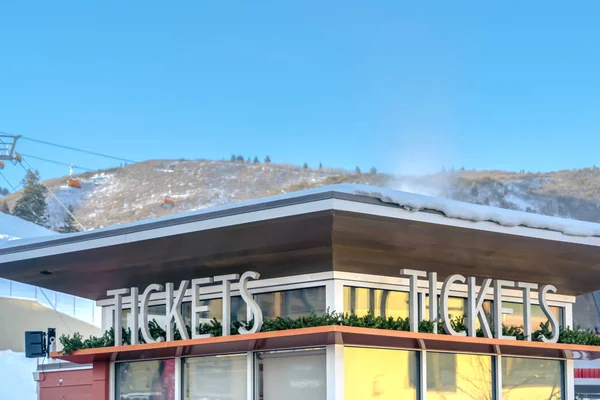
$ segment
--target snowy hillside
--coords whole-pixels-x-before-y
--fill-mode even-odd
[[[219,161],[150,161],[115,169],[80,175],[82,189],[77,189],[67,186],[65,178],[46,182],[52,190],[65,206],[73,206],[75,215],[87,229],[103,227],[188,211],[229,204],[279,193],[300,184],[302,189],[336,182],[331,179],[347,174],[330,171],[312,171],[292,166],[236,163]],[[62,225],[66,209],[49,195],[48,200],[49,221],[53,229]],[[170,210],[161,208],[160,203],[166,196],[176,201],[176,206]],[[7,196],[5,200],[12,209],[19,193]]]
[[[511,173],[499,171],[455,171],[417,177],[352,172],[329,169],[311,170],[296,166],[277,164],[249,164],[240,162],[195,160],[154,160],[109,170],[80,175],[82,189],[67,187],[65,178],[46,182],[66,206],[72,206],[76,216],[87,229],[91,229],[244,201],[276,194],[338,183],[359,183],[491,206],[575,219],[600,222],[600,169],[594,168],[543,173]],[[63,206],[49,196],[49,219],[53,229],[62,226],[65,213]],[[174,209],[164,209],[159,205],[167,196],[175,201]],[[12,209],[18,193],[3,198]]]

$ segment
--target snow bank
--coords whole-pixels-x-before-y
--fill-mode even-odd
[[[442,212],[446,217],[479,222],[486,221],[509,227],[521,226],[538,229],[550,230],[560,232],[566,235],[586,237],[600,236],[600,224],[585,221],[573,220],[499,208],[468,203],[447,199],[439,198],[363,185],[342,185],[340,188],[330,187],[330,190],[341,191],[352,194],[377,198],[383,202],[394,204],[411,211],[420,211],[424,210]]]
[[[7,400],[37,400],[37,385],[33,378],[33,372],[35,372],[37,367],[37,359],[30,359],[26,358],[24,353],[15,353],[10,350],[0,351],[0,398]]]
[[[591,222],[548,216],[469,203],[448,199],[428,196],[366,185],[352,184],[332,185],[260,199],[231,206],[223,207],[228,208],[245,205],[257,204],[270,201],[333,191],[359,196],[364,196],[378,199],[385,203],[393,204],[410,211],[433,211],[442,213],[445,217],[478,222],[493,222],[503,226],[512,227],[521,226],[530,228],[557,231],[569,236],[592,237],[600,237],[600,224]]]
[[[600,237],[600,224],[591,222],[548,216],[469,203],[448,199],[429,196],[360,184],[338,184],[268,197],[246,202],[165,217],[155,220],[173,219],[188,215],[195,215],[208,212],[264,203],[268,202],[333,191],[359,196],[364,196],[378,199],[385,203],[393,204],[410,211],[433,211],[442,213],[445,217],[478,222],[493,222],[503,226],[512,227],[521,226],[530,228],[557,231],[569,236],[592,237]],[[126,226],[143,224],[148,221],[140,221]]]
[[[2,213],[0,211],[0,247],[6,245],[8,241],[24,238],[28,238],[49,236],[58,235],[58,233],[33,223],[11,215]]]

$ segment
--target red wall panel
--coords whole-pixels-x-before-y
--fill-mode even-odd
[[[39,377],[40,400],[96,400],[92,395],[92,369],[84,369],[80,370],[76,370],[40,372]]]
[[[574,371],[574,377],[580,379],[600,379],[600,368],[575,368]]]

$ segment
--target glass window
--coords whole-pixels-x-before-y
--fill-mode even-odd
[[[513,310],[513,314],[503,314],[503,324],[510,326],[521,326],[524,324],[523,311],[523,303],[503,302],[503,307],[508,308]],[[540,324],[548,321],[540,306],[532,304],[531,307],[531,325],[532,333],[540,329]],[[563,307],[549,306],[550,310],[556,317],[561,328],[563,325]]]
[[[492,357],[480,355],[460,354],[427,352],[427,400],[476,399],[491,399],[493,391],[492,388]]]
[[[384,400],[409,399],[416,399],[418,383],[417,379],[417,353],[413,351],[378,349],[368,348],[344,347],[344,391],[346,400],[380,399]]]
[[[117,363],[115,366],[115,374],[116,378],[115,389],[115,398],[118,400],[143,399],[152,400],[174,400],[175,374],[175,359],[168,359],[166,360],[159,360]]]
[[[208,311],[206,312],[199,313],[199,318],[210,319],[216,319],[221,322],[222,318],[222,298],[212,299],[200,300],[200,305],[205,305],[209,307]],[[232,296],[230,300],[230,315],[231,321],[246,321],[247,317],[246,312],[246,304],[240,296]],[[191,326],[191,302],[182,303],[182,316],[186,324]]]
[[[513,314],[502,314],[503,325],[512,326],[521,326],[524,324],[523,313],[523,304],[511,302],[503,302],[503,307],[513,310]],[[463,316],[468,317],[467,299],[458,297],[449,297],[449,313],[452,319],[458,316]],[[540,306],[531,304],[531,325],[532,331],[540,330],[540,324],[548,321]],[[493,301],[489,300],[484,300],[483,309],[492,330],[493,328],[493,318],[494,314]],[[551,306],[549,310],[556,316],[560,326],[563,326],[563,307]],[[429,296],[427,295],[425,301],[425,315],[421,318],[429,320]],[[480,323],[478,318],[476,324],[478,330],[480,327]],[[439,299],[438,297],[438,312],[439,310]]]
[[[409,294],[405,292],[376,289],[352,287],[344,286],[344,312],[363,316],[371,312],[376,316],[399,318],[405,318],[409,317]]]
[[[449,315],[451,319],[463,316],[468,318],[468,304],[466,298],[458,297],[449,297],[448,306]],[[484,300],[483,309],[491,329],[493,326],[493,302],[489,300]],[[425,302],[425,315],[421,318],[429,321],[429,295],[426,295]],[[438,315],[441,315],[440,304],[440,299],[438,296]],[[480,329],[480,325],[479,318],[477,318],[476,325],[476,329]]]
[[[184,368],[184,400],[215,400],[219,399],[236,400],[247,400],[247,357],[245,353],[238,355],[231,355],[189,358],[185,359]]]
[[[591,329],[596,333],[600,333],[600,292],[593,292],[577,296],[576,301],[573,305],[573,326],[579,327],[582,329]]]
[[[502,394],[503,400],[519,400],[523,399],[532,400],[557,400],[562,399],[562,362],[557,360],[511,357],[502,357]]]
[[[315,400],[326,399],[326,357],[325,350],[319,349],[309,349],[294,351],[262,353],[257,353],[258,370],[257,399],[262,400],[304,400],[308,399]]]
[[[293,318],[308,316],[312,313],[319,314],[324,314],[326,311],[326,291],[324,286],[267,293],[256,294],[254,297],[262,311],[264,318],[274,318],[278,317]]]
[[[154,305],[148,307],[148,323],[155,319],[158,324],[164,327],[166,324],[166,305]],[[126,330],[129,326],[129,317],[131,313],[131,309],[123,309],[121,314],[122,318],[122,325]]]
[[[35,298],[35,287],[24,283],[13,281],[12,284],[12,291],[11,296],[14,297],[31,298]],[[73,296],[68,295],[60,293],[57,293],[57,302],[56,307],[58,311],[63,312],[68,314],[72,314],[73,310]]]

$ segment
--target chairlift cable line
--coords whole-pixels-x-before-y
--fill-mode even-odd
[[[31,171],[36,174],[39,179],[40,183],[45,187],[52,196],[63,208],[80,226],[83,230],[86,230],[85,226],[76,218],[64,204],[54,193],[44,182],[40,175],[37,171],[33,169],[31,165],[23,158],[21,161],[26,163],[30,171]],[[24,167],[22,163],[19,163],[23,169],[27,172],[27,168]]]
[[[23,165],[23,162],[27,164],[29,170],[36,174],[39,179],[40,183],[45,187],[52,196],[63,208],[80,226],[83,230],[86,230],[85,226],[76,218],[64,204],[54,193],[44,182],[39,174],[39,172],[35,171],[29,163],[23,158],[21,163],[19,163],[23,169],[27,172],[27,168]]]
[[[101,153],[91,151],[68,146],[40,140],[31,138],[22,135],[21,140],[27,140],[33,142],[65,149],[89,154],[107,158],[130,163],[136,163],[137,161],[132,160],[120,157],[117,157]]]
[[[82,149],[41,140],[25,136],[21,136],[20,139],[38,143],[61,148],[74,151],[85,153],[129,163],[137,163],[138,161],[128,159],[120,157],[113,156],[105,154]],[[270,163],[259,162],[259,164],[266,165],[270,164],[270,169],[274,170],[278,170],[282,171],[289,172],[290,170],[295,172],[302,171],[303,168],[300,166],[293,166],[294,168],[282,167],[276,166]],[[83,170],[94,170],[81,167],[76,167]],[[32,156],[30,154],[29,158],[36,158],[41,159],[40,157]],[[216,161],[229,162],[224,159],[222,160],[214,160]],[[54,161],[48,160],[42,160],[45,161],[52,162]],[[317,172],[317,170],[310,170],[313,172]],[[245,162],[242,164],[250,165]],[[64,165],[63,163],[58,165]]]
[[[53,304],[44,291],[43,288],[39,287],[38,287],[48,302],[52,307],[59,317],[61,321],[67,328],[70,332],[71,333],[73,333],[73,331],[63,318],[62,314],[57,310],[57,304]]]
[[[57,161],[49,159],[31,155],[23,153],[18,153],[22,156],[29,157],[27,158],[35,159],[46,162],[51,163],[62,166],[72,167],[74,169],[78,169],[86,171],[95,171],[92,169],[88,168],[74,165]]]
[[[4,179],[13,189],[13,193],[16,193],[16,191],[19,185],[16,186],[16,187],[7,179],[5,175],[0,172],[0,174]],[[32,214],[41,219],[41,216],[35,211],[33,209],[30,204],[26,203],[25,203],[28,208]]]
[[[32,214],[41,219],[42,217],[35,211],[33,209],[30,204],[26,203],[25,203],[29,209],[32,213]],[[40,176],[37,173],[36,174],[40,180],[40,181],[55,198],[54,194],[43,182]],[[28,164],[32,173],[35,173],[35,171],[31,168],[32,167]],[[29,171],[21,164],[20,164],[25,171]],[[79,221],[73,216],[74,219],[83,227]],[[59,199],[57,199],[60,204],[64,207],[65,206],[61,203]],[[68,210],[67,211],[68,213],[72,215]]]
[[[57,304],[53,304],[46,294],[44,290],[40,287],[40,291],[52,307],[55,312],[59,317],[61,321],[69,331],[71,334],[73,331],[69,325],[65,320],[62,315],[57,309]],[[40,181],[62,206],[65,207],[64,205],[45,184],[42,180],[38,173],[33,170],[30,165],[27,161],[22,159],[22,161],[26,162],[32,172],[36,173]],[[16,191],[16,187],[7,179],[5,175],[0,172],[0,174],[13,190]],[[69,210],[65,208],[66,210],[83,229],[86,229]],[[33,209],[28,203],[27,205],[31,212],[39,218],[40,217]],[[6,145],[0,138],[0,142],[6,147]],[[27,171],[27,169],[20,163],[21,167]],[[31,156],[35,159],[36,157]]]
[[[41,292],[48,302],[52,307],[55,312],[59,317],[61,321],[69,331],[71,334],[73,331],[69,325],[65,320],[62,315],[57,309],[57,304],[53,303],[48,297],[43,289],[44,288],[39,287],[40,292]],[[16,187],[0,172],[0,176],[2,176],[7,183],[16,191]],[[31,212],[39,218],[40,217],[32,208],[28,203],[27,205]],[[67,212],[72,215],[77,222],[85,229],[81,223],[71,214],[67,208]],[[59,202],[64,208],[64,204],[57,199]],[[38,177],[43,184],[43,182],[40,178],[38,173]],[[28,165],[33,172],[30,165]],[[49,192],[53,194],[48,188]],[[22,164],[20,165],[25,168]],[[43,185],[47,188],[45,184]]]
[[[15,191],[16,193],[16,187],[13,185],[12,184],[0,170],[0,175],[8,184],[12,189],[14,193]]]

